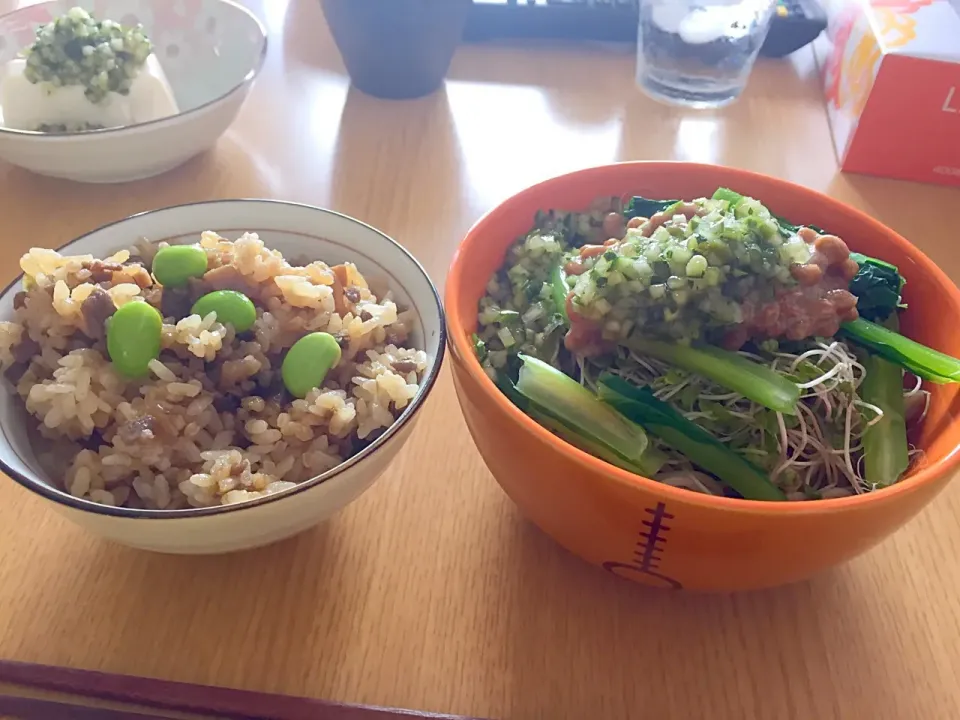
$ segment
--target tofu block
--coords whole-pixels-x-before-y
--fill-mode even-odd
[[[35,130],[42,125],[61,125],[74,126],[86,123],[93,126],[112,127],[130,126],[178,114],[179,110],[171,88],[156,56],[151,55],[133,81],[128,95],[111,92],[100,102],[94,104],[84,96],[84,87],[77,85],[54,88],[47,83],[32,84],[24,77],[25,59],[14,60],[6,65],[0,79],[0,118],[4,127],[23,130]]]

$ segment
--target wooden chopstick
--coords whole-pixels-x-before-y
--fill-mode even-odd
[[[22,687],[46,690],[81,698],[126,703],[146,708],[218,717],[227,720],[483,720],[476,718],[428,713],[411,710],[342,704],[306,698],[199,685],[60,667],[0,660],[0,682]],[[0,696],[0,718],[11,715],[19,720],[120,720],[165,717],[157,714],[122,710],[109,710],[28,697]]]

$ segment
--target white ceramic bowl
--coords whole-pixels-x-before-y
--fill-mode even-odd
[[[91,532],[129,546],[170,553],[187,554],[219,553],[264,545],[295,534],[321,522],[357,498],[379,477],[412,433],[417,414],[435,383],[446,345],[442,304],[436,289],[420,264],[395,241],[373,228],[347,216],[311,206],[268,200],[223,200],[176,206],[135,215],[88,233],[60,248],[65,254],[91,254],[103,258],[143,237],[153,240],[198,239],[201,232],[210,228],[233,240],[245,231],[258,232],[268,247],[280,250],[287,257],[321,259],[330,264],[353,261],[366,276],[387,278],[399,304],[414,310],[419,320],[410,342],[427,352],[429,363],[418,394],[392,426],[375,442],[339,466],[292,489],[249,502],[211,508],[164,511],[109,507],[71,496],[41,470],[26,433],[28,417],[20,399],[6,381],[0,388],[0,469],[29,490],[50,501],[50,506]],[[0,321],[13,319],[13,296],[22,289],[22,276],[0,294]]]
[[[18,9],[0,18],[0,65],[6,64],[32,43],[36,29],[77,5],[93,12],[98,19],[112,19],[124,23],[141,23],[154,44],[154,52],[169,81],[180,110],[179,115],[127,127],[56,135],[0,128],[0,159],[43,175],[96,183],[115,183],[151,177],[166,172],[213,146],[234,120],[264,61],[267,45],[264,25],[248,10],[228,0],[55,0]]]

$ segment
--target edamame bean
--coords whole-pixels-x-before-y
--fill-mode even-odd
[[[341,349],[335,338],[330,334],[322,332],[315,332],[305,336],[299,340],[289,349],[282,363],[281,373],[284,384],[288,391],[297,398],[304,398],[312,389],[321,387],[324,379],[330,369],[337,365],[341,357]]]
[[[232,325],[237,333],[241,333],[250,329],[256,320],[256,310],[254,304],[247,296],[240,292],[231,290],[222,290],[209,293],[199,298],[193,306],[191,313],[204,317],[211,312],[216,312],[217,320],[224,325]]]
[[[142,300],[133,300],[120,307],[106,322],[106,336],[108,353],[112,363],[119,373],[129,378],[138,378],[147,374],[150,361],[159,357],[161,347],[162,319],[160,313],[152,306]]]
[[[206,252],[197,245],[172,245],[160,249],[154,257],[152,269],[153,275],[160,284],[167,287],[176,287],[186,285],[191,277],[202,277],[207,270],[208,264]]]

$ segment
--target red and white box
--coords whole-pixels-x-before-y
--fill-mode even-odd
[[[829,118],[841,170],[891,178],[960,186],[960,0],[823,0],[829,23],[827,30],[813,45],[823,77]]]

